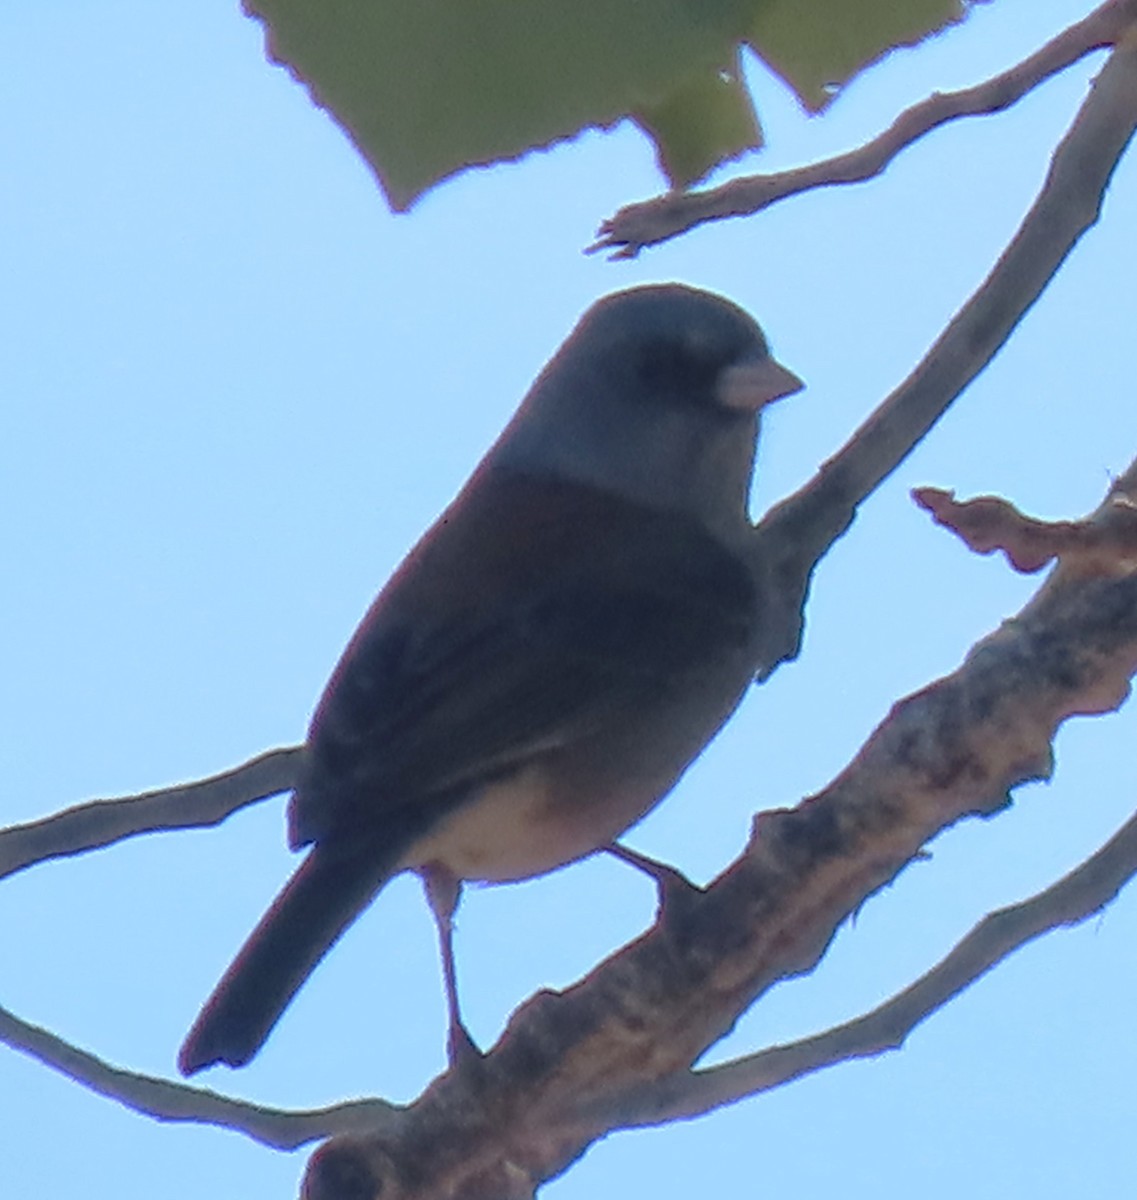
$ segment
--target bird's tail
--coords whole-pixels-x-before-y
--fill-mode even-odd
[[[326,953],[382,887],[395,867],[394,855],[372,846],[346,854],[316,846],[274,901],[204,1005],[179,1052],[178,1067],[185,1076],[220,1061],[238,1067],[255,1055],[300,986]]]

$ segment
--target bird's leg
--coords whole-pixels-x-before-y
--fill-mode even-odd
[[[461,1019],[457,990],[453,943],[453,919],[461,896],[461,882],[447,867],[435,862],[424,865],[420,870],[427,899],[433,914],[438,932],[449,1021],[447,1047],[450,1066],[454,1068],[473,1058],[480,1058],[481,1054]]]
[[[612,855],[648,875],[656,882],[659,912],[661,916],[669,912],[682,912],[681,906],[704,894],[702,889],[693,883],[677,869],[633,850],[614,841],[604,848]]]

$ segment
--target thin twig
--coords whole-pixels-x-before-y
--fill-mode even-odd
[[[679,1074],[646,1090],[640,1097],[625,1097],[620,1108],[631,1126],[652,1125],[698,1116],[839,1063],[899,1049],[913,1029],[1003,960],[1030,941],[1060,926],[1073,926],[1100,912],[1137,873],[1137,819],[1135,815],[1101,848],[1062,879],[1031,898],[987,915],[934,967],[908,987],[867,1014],[809,1038],[774,1047],[707,1069]]]
[[[291,747],[268,751],[227,772],[192,783],[118,799],[90,801],[62,811],[44,819],[0,830],[0,879],[39,862],[101,848],[128,837],[155,832],[216,825],[241,808],[292,788],[302,748]]]
[[[935,94],[901,113],[888,129],[864,145],[835,157],[784,172],[746,177],[702,192],[671,192],[651,200],[625,206],[598,228],[598,239],[585,253],[613,250],[612,259],[634,258],[646,246],[659,244],[706,222],[755,214],[778,201],[815,188],[866,181],[880,174],[900,152],[939,126],[965,116],[986,115],[1006,110],[1037,86],[1094,51],[1116,43],[1126,26],[1137,17],[1135,0],[1109,0],[1083,20],[1071,26],[1016,66],[975,86],[953,92]]]
[[[333,1135],[394,1128],[402,1111],[398,1106],[376,1099],[355,1101],[313,1110],[294,1111],[278,1110],[228,1098],[204,1089],[118,1069],[39,1027],[27,1023],[0,1006],[0,1040],[92,1090],[139,1113],[161,1121],[211,1123],[241,1132],[271,1147],[287,1150]]]

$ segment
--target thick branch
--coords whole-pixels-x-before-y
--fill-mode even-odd
[[[945,958],[918,980],[873,1011],[823,1033],[789,1044],[778,1046],[706,1070],[686,1072],[651,1089],[644,1097],[627,1096],[621,1106],[627,1123],[651,1125],[698,1116],[835,1064],[900,1048],[912,1030],[1009,955],[1037,937],[1062,925],[1073,926],[1101,911],[1137,873],[1137,819],[1135,815],[1104,846],[1065,877],[1032,898],[987,915]],[[637,1101],[643,1105],[641,1119],[634,1117]]]
[[[39,862],[101,848],[128,837],[146,833],[216,825],[238,809],[292,788],[301,748],[291,747],[267,752],[234,769],[195,783],[112,800],[97,800],[78,805],[41,820],[0,830],[0,879]]]
[[[1071,66],[1092,51],[1116,44],[1127,25],[1137,18],[1137,4],[1132,0],[1109,0],[1083,20],[1071,26],[1022,62],[978,85],[951,93],[937,93],[902,113],[887,130],[863,146],[829,159],[777,174],[749,176],[703,192],[671,192],[652,200],[628,205],[600,225],[597,241],[586,251],[590,253],[612,249],[616,259],[636,257],[644,247],[666,241],[704,223],[734,217],[752,215],[786,198],[815,188],[866,181],[880,174],[901,151],[938,127],[964,116],[983,115],[1004,111],[1049,78]]]

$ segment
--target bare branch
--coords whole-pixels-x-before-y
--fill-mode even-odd
[[[390,1127],[400,1108],[380,1100],[362,1100],[309,1111],[283,1111],[227,1098],[208,1090],[115,1068],[43,1029],[27,1023],[0,1006],[0,1040],[92,1090],[146,1116],[168,1122],[190,1121],[220,1125],[246,1134],[270,1147],[288,1150],[327,1136]]]
[[[193,783],[113,800],[95,800],[68,809],[41,820],[0,830],[0,879],[39,862],[102,848],[122,839],[146,833],[215,825],[243,807],[292,788],[302,747],[289,747],[266,752],[230,771]]]
[[[754,558],[770,580],[769,603],[779,609],[768,620],[769,636],[757,674],[764,679],[782,659],[797,654],[804,600],[810,574],[824,552],[851,524],[858,505],[901,463],[964,389],[997,353],[1087,229],[1097,222],[1108,183],[1137,126],[1137,50],[1130,35],[1110,57],[1054,155],[1042,189],[1013,238],[981,286],[962,307],[911,374],[879,405],[838,453],[826,462],[804,488],[772,509],[759,525]]]
[[[937,93],[900,114],[888,129],[864,145],[830,159],[780,173],[745,177],[703,192],[670,192],[653,200],[627,205],[599,226],[598,239],[585,253],[613,250],[612,259],[635,258],[645,246],[659,244],[706,222],[754,214],[785,198],[817,188],[865,181],[879,175],[900,152],[938,127],[965,116],[986,115],[1006,110],[1037,86],[1095,50],[1114,45],[1137,14],[1135,0],[1109,0],[1083,20],[1072,25],[1018,65],[973,87],[949,93]]]
[[[1058,927],[1079,924],[1108,905],[1137,872],[1137,819],[1135,815],[1098,851],[1063,878],[1030,899],[986,915],[946,957],[913,984],[867,1014],[815,1036],[768,1049],[706,1070],[682,1073],[673,1080],[661,1081],[644,1099],[643,1120],[628,1116],[629,1123],[651,1125],[697,1116],[836,1064],[901,1048],[913,1029],[1004,959],[1035,938]]]
[[[936,522],[955,533],[976,553],[987,554],[1001,550],[1016,571],[1032,574],[1056,557],[1065,557],[1068,565],[1077,558],[1083,561],[1087,569],[1096,569],[1097,560],[1114,561],[1120,554],[1137,555],[1137,521],[1132,507],[1121,502],[1113,507],[1113,520],[1100,520],[1095,523],[1038,520],[1025,515],[1006,500],[995,496],[981,496],[965,502],[956,501],[952,492],[930,487],[913,489],[912,498],[930,513]]]

